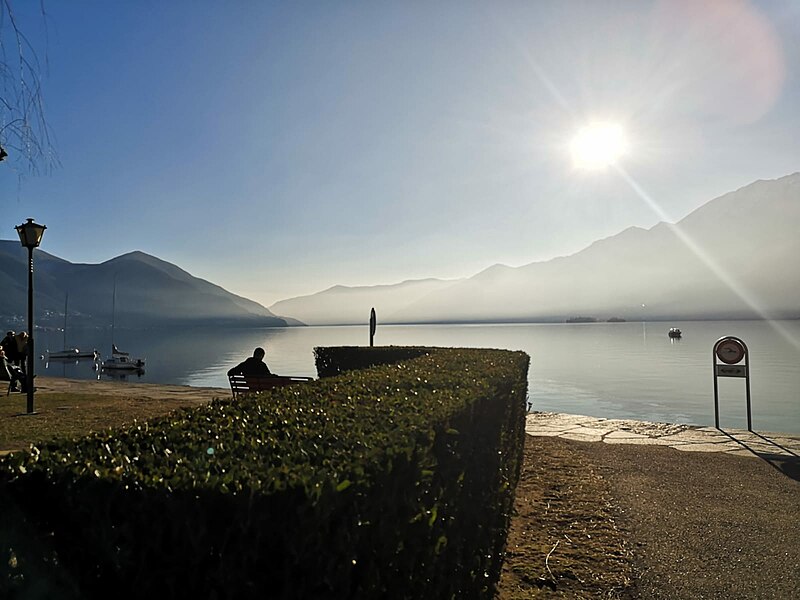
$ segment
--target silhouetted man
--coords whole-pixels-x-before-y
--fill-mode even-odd
[[[228,376],[238,374],[246,376],[272,377],[277,375],[272,374],[264,361],[265,351],[262,347],[257,347],[254,351],[253,356],[248,358],[228,371]]]

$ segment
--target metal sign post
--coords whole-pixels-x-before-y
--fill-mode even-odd
[[[746,344],[739,338],[732,336],[725,336],[715,343],[712,353],[712,361],[714,369],[715,426],[719,430],[718,377],[729,377],[744,378],[746,387],[747,417],[748,431],[752,431],[751,404],[749,373],[749,354]]]

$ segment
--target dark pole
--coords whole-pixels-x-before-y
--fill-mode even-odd
[[[34,412],[34,390],[33,386],[34,374],[34,357],[33,314],[33,247],[28,247],[29,258],[28,273],[28,338],[27,342],[28,346],[26,370],[27,390],[27,413],[30,414]]]
[[[370,347],[374,347],[374,337],[376,330],[376,315],[374,307],[371,309],[370,320]]]

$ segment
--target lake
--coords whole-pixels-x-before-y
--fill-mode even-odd
[[[529,398],[534,410],[706,425],[714,425],[712,347],[719,337],[735,334],[749,346],[754,430],[800,434],[800,321],[700,321],[690,322],[543,324],[407,325],[378,325],[375,345],[406,345],[484,347],[522,350],[530,355]],[[147,359],[147,371],[140,377],[128,376],[136,381],[185,385],[227,387],[226,370],[249,355],[256,346],[266,347],[269,367],[278,374],[316,376],[313,355],[314,346],[368,345],[368,326],[359,326],[282,328],[249,330],[196,329],[189,331],[115,331],[115,341],[120,348]],[[723,428],[746,427],[746,400],[744,379],[719,378],[720,424]],[[43,358],[36,363],[37,374],[86,379],[98,377],[90,361],[76,364],[48,363]],[[105,354],[110,350],[111,332],[106,330],[69,330],[67,343],[85,349],[96,348]],[[62,348],[61,332],[38,332],[36,354]],[[683,339],[671,340],[666,333],[671,325],[682,328]]]

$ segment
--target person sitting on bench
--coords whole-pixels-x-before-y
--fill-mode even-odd
[[[279,377],[270,371],[266,363],[264,362],[265,350],[260,347],[254,349],[253,355],[229,370],[227,376],[238,375],[260,377]]]

